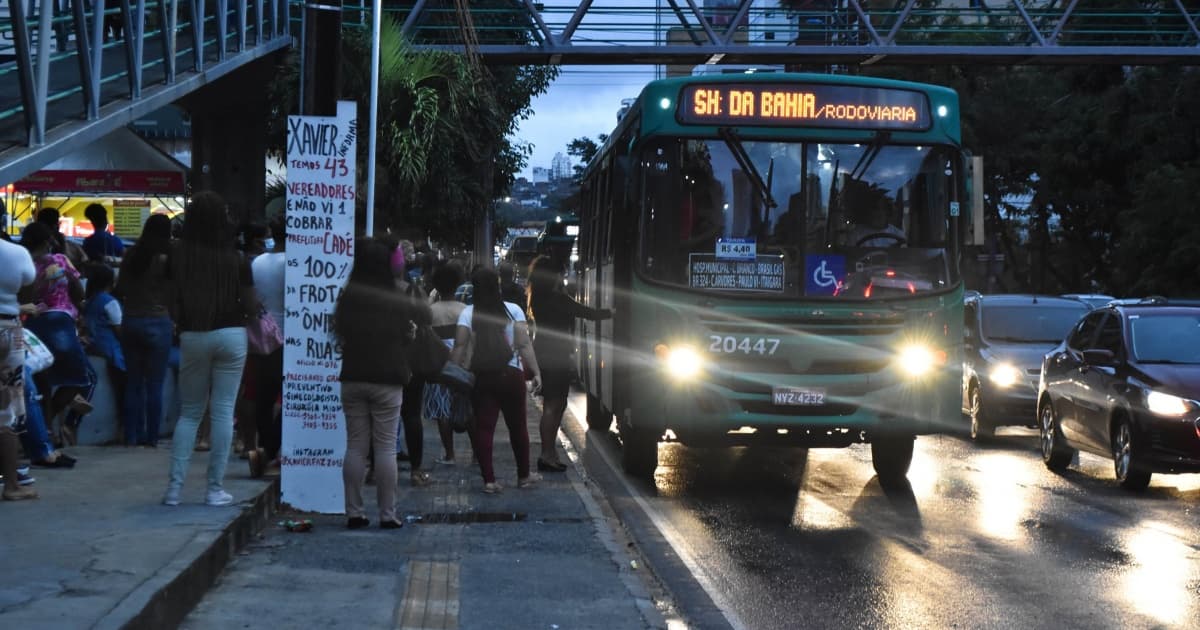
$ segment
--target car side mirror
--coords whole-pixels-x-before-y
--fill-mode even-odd
[[[1116,364],[1115,354],[1112,351],[1104,349],[1090,349],[1083,351],[1083,360],[1085,364],[1097,366],[1112,366]]]

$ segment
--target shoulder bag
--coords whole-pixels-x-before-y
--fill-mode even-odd
[[[441,374],[449,359],[450,351],[433,329],[430,324],[418,325],[413,341],[409,346],[409,367],[413,374],[428,380],[434,380]]]
[[[263,356],[271,354],[281,348],[284,342],[283,332],[269,312],[263,310],[254,318],[250,318],[246,326],[247,338],[249,349],[252,354]]]

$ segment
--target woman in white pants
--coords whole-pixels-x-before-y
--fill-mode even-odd
[[[257,303],[250,266],[234,247],[234,230],[225,201],[214,192],[201,192],[193,197],[186,210],[181,240],[172,248],[168,262],[173,286],[172,313],[179,332],[181,355],[179,378],[181,413],[174,432],[169,480],[163,503],[170,506],[178,505],[199,425],[207,407],[210,416],[212,449],[209,456],[205,502],[211,506],[224,506],[233,503],[233,497],[223,489],[223,480],[232,442],[233,412],[247,353],[246,321],[248,313],[257,313]]]

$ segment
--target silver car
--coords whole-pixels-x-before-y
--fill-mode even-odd
[[[1037,427],[1037,389],[1043,356],[1059,344],[1074,324],[1090,310],[1088,305],[1080,300],[1038,295],[979,295],[964,300],[964,356],[962,408],[970,422],[971,439],[991,437],[997,427],[1010,425]]]

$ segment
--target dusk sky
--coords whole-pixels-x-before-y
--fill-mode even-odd
[[[530,179],[533,166],[550,167],[555,152],[566,154],[567,143],[576,138],[586,136],[596,140],[597,135],[611,133],[617,122],[616,116],[622,99],[636,97],[645,83],[655,78],[655,66],[564,66],[560,75],[545,94],[533,101],[534,116],[522,122],[514,138],[533,145],[533,153],[521,175]]]

